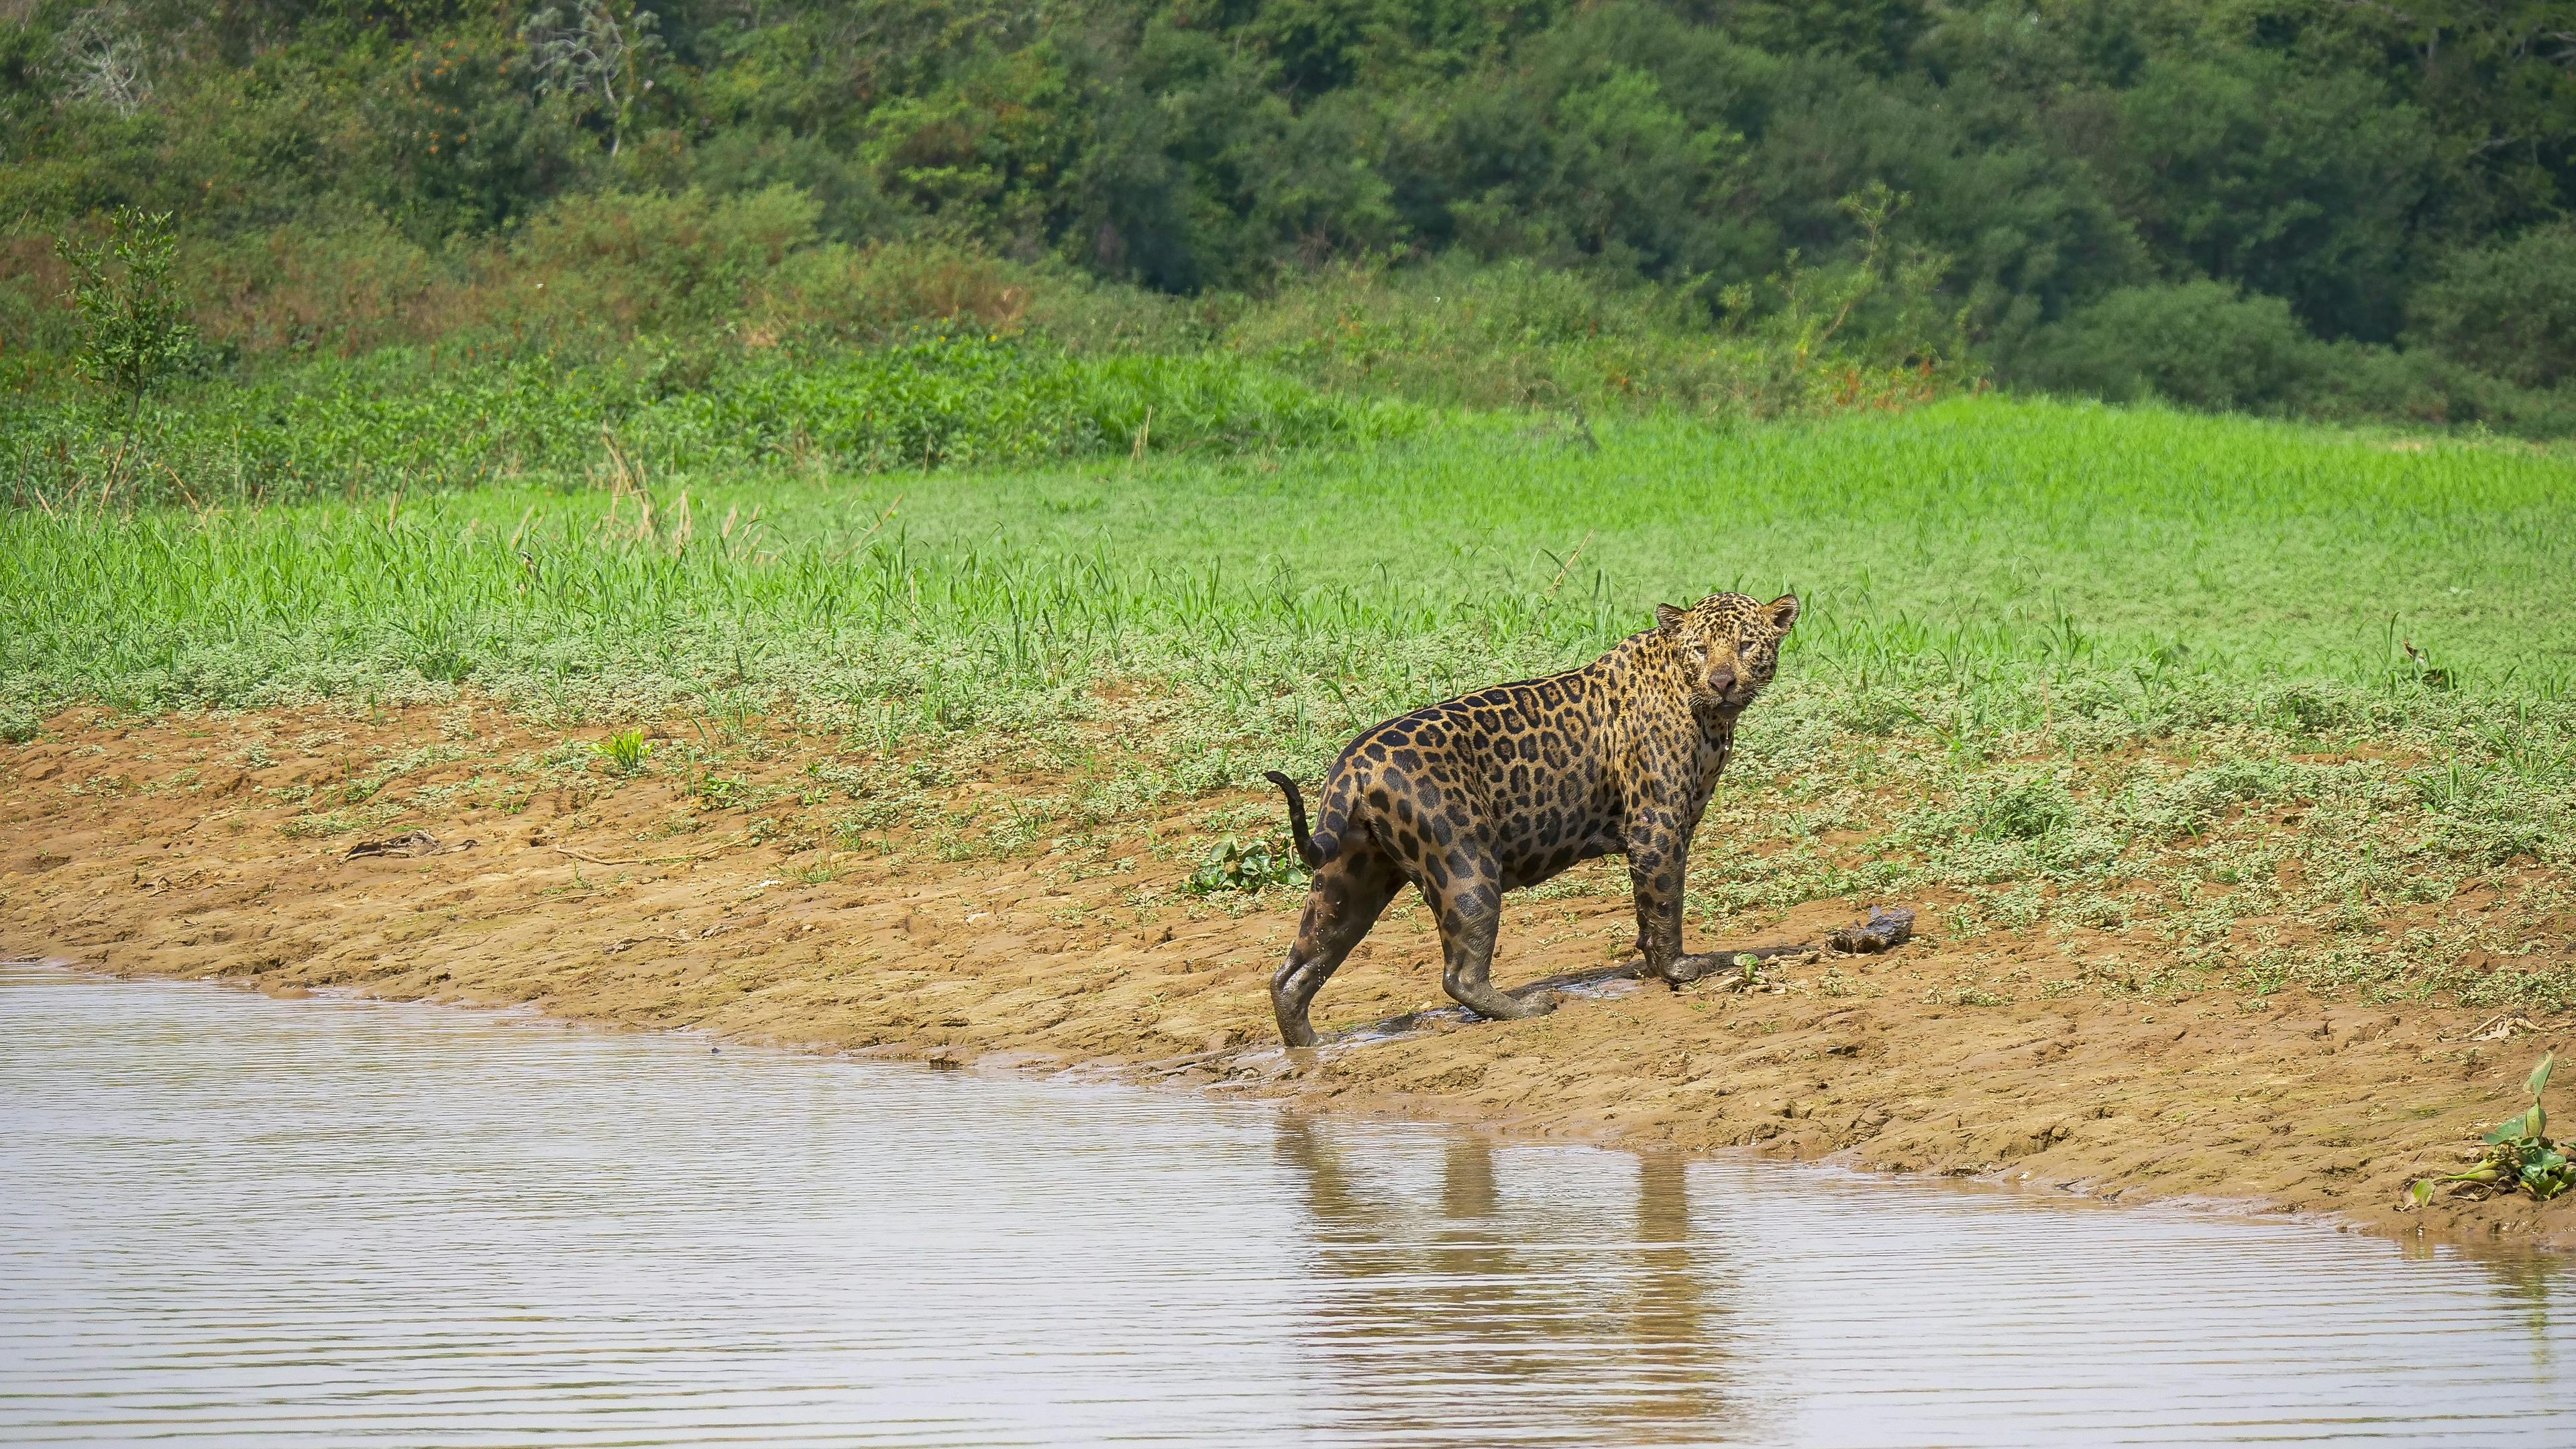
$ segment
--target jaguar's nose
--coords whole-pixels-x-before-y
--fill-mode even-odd
[[[1731,694],[1736,687],[1738,676],[1732,666],[1720,665],[1713,668],[1708,677],[1708,684],[1711,691],[1722,696]]]

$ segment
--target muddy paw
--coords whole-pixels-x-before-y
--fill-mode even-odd
[[[1737,969],[1731,957],[1717,954],[1696,954],[1678,957],[1661,974],[1661,979],[1676,986],[1687,984],[1710,976]]]

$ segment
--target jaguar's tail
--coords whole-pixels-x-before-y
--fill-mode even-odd
[[[1264,776],[1280,787],[1285,795],[1295,848],[1309,870],[1320,869],[1327,857],[1327,852],[1310,836],[1308,818],[1304,800],[1296,783],[1284,773],[1270,770]]]

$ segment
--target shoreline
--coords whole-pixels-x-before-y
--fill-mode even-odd
[[[2519,1083],[2539,1054],[2576,1041],[2571,1025],[2419,1003],[2363,1004],[2214,987],[2176,998],[2088,994],[1993,1002],[1955,991],[1934,900],[1915,900],[1926,934],[1891,954],[1771,963],[1761,990],[1612,988],[1525,1023],[1418,1021],[1416,1030],[1290,1054],[1277,1045],[1265,985],[1294,928],[1299,892],[1195,897],[1182,892],[1203,800],[1114,825],[1098,849],[941,859],[832,850],[777,818],[694,810],[665,778],[575,780],[513,796],[476,786],[501,759],[559,745],[565,734],[481,706],[458,711],[314,709],[204,718],[62,717],[37,744],[1,747],[0,957],[61,957],[106,975],[209,978],[278,994],[342,988],[385,999],[530,1007],[551,1016],[806,1051],[1046,1074],[1071,1070],[1243,1092],[1313,1111],[1476,1125],[1503,1135],[1710,1155],[1733,1150],[1885,1174],[1961,1178],[2076,1196],[2306,1218],[2409,1239],[2576,1249],[2576,1209],[2522,1197],[2400,1210],[2406,1184],[2455,1164],[2485,1126],[2520,1110]],[[1613,965],[1634,924],[1616,860],[1510,900],[1495,976],[1506,986]],[[1446,1003],[1430,924],[1410,902],[1392,911],[1316,1002],[1318,1028],[1345,1033]],[[1813,942],[1879,903],[1836,898],[1690,935],[1694,951]],[[355,760],[401,752],[440,756],[406,774],[410,806],[316,814],[317,792],[354,796]],[[414,853],[349,856],[351,844],[417,831]],[[800,753],[773,750],[763,774],[792,780]],[[2069,954],[2077,943],[2032,939],[2030,951]]]

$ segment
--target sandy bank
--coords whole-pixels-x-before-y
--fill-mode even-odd
[[[1276,1049],[1264,988],[1294,929],[1295,893],[1192,898],[1178,888],[1207,845],[1191,810],[1121,823],[1085,850],[948,851],[930,830],[890,854],[839,850],[802,815],[795,785],[823,745],[782,736],[717,792],[667,770],[624,779],[562,750],[568,732],[464,709],[131,720],[59,717],[37,744],[0,747],[0,956],[60,956],[118,973],[228,979],[276,992],[328,986],[448,1002],[525,1002],[568,1017],[994,1069],[1106,1068],[1170,1081],[1217,1083],[1334,1110],[1467,1120],[1516,1133],[1830,1160],[1876,1171],[1949,1174],[2100,1196],[2190,1198],[2343,1217],[2369,1229],[2576,1246],[2576,1207],[2516,1199],[2397,1212],[2407,1182],[2457,1159],[2483,1126],[2518,1109],[2517,1085],[2540,1051],[2570,1043],[2566,1022],[2497,1023],[2491,1014],[2206,991],[2178,1001],[2090,994],[1998,1001],[1961,988],[1936,901],[1920,901],[1928,935],[1887,957],[1828,957],[1776,967],[1754,993],[1639,988],[1522,1023],[1448,1023],[1396,1039],[1346,1043],[1299,1061]],[[1634,933],[1619,862],[1605,861],[1601,881],[1511,903],[1496,978],[1507,985],[1611,962]],[[1317,1002],[1318,1027],[1343,1031],[1443,1002],[1431,924],[1411,906],[1389,917]],[[1869,902],[1819,901],[1694,950],[1818,940]],[[354,841],[427,830],[441,853],[348,858]],[[2082,943],[2035,936],[2026,949],[2052,958]]]

